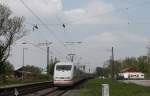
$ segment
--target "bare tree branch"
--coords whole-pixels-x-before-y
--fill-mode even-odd
[[[8,7],[1,5],[0,6],[0,63],[2,63],[6,61],[9,56],[10,51],[11,47],[11,46],[13,43],[15,41],[23,37],[24,35],[24,27],[23,23],[24,19],[23,17],[11,17],[11,13],[12,13],[10,9]]]

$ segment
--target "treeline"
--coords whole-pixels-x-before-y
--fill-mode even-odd
[[[32,65],[27,65],[19,68],[15,70],[14,66],[8,61],[4,61],[6,62],[2,65],[1,63],[0,66],[0,84],[1,86],[3,82],[3,85],[5,82],[5,84],[9,83],[13,83],[12,84],[17,82],[18,83],[30,82],[43,81],[52,80],[53,75],[54,71],[54,67],[57,62],[58,62],[60,61],[56,58],[52,59],[51,57],[50,64],[49,63],[46,70],[42,68]],[[4,75],[1,75],[2,74]]]
[[[46,80],[51,80],[52,76],[51,75],[47,75],[47,74],[42,68],[32,65],[27,65],[19,68],[15,70],[14,66],[8,61],[7,60],[3,66],[1,64],[0,67],[0,73],[4,75],[0,75],[0,86],[2,82],[2,84],[16,83],[31,82],[41,81]]]
[[[138,57],[126,57],[125,59],[117,60],[114,61],[114,72],[115,74],[119,73],[122,69],[129,68],[135,68],[139,71],[145,73],[146,76],[150,76],[150,61],[147,56],[140,56]],[[96,74],[98,75],[102,75],[107,76],[107,77],[111,75],[112,71],[112,62],[113,61],[109,60],[105,62],[103,66],[104,67],[97,67],[96,70]]]

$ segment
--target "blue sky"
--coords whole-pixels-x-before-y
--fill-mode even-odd
[[[150,17],[150,13],[148,12],[150,8],[150,0],[77,0],[31,0],[23,0],[26,5],[44,22],[45,26],[39,22],[35,16],[29,12],[19,0],[8,0],[5,4],[9,6],[13,12],[13,15],[18,16],[25,16],[25,24],[28,31],[27,35],[16,43],[27,42],[37,44],[41,42],[49,41],[54,43],[51,46],[52,55],[58,57],[62,61],[66,61],[65,56],[73,50],[77,55],[76,58],[76,63],[78,60],[78,58],[83,57],[80,61],[81,64],[87,64],[87,69],[92,66],[93,71],[96,66],[102,66],[105,61],[109,59],[111,54],[108,50],[113,46],[115,47],[115,59],[122,59],[128,56],[135,56],[146,55],[147,51],[146,47],[148,44],[150,32],[149,33]],[[38,66],[45,68],[46,64],[46,53],[38,48],[31,45],[30,44],[26,45],[19,45],[15,44],[12,48],[12,55],[9,59],[14,65],[18,69],[22,64],[22,48],[27,47],[25,59],[25,63]],[[84,44],[70,46],[64,47],[63,42],[67,41],[82,41]],[[33,24],[37,24],[39,28],[38,30],[32,31]],[[66,26],[64,29],[62,26],[63,22]],[[45,50],[45,47],[39,47],[42,48]],[[72,49],[71,51],[68,49]]]

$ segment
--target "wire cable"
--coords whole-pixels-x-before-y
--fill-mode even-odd
[[[58,39],[58,37],[54,34],[52,29],[51,29],[43,22],[41,18],[34,13],[31,8],[27,6],[23,0],[20,0],[21,2],[24,6],[26,8],[30,11],[32,15],[36,17],[37,21],[38,19],[39,21],[48,31],[52,33],[51,35],[53,35],[58,42],[59,40],[59,43],[63,45],[66,50],[68,50],[60,39]]]

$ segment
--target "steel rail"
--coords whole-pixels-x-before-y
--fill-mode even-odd
[[[58,88],[58,89],[48,94],[44,95],[41,96],[62,96],[67,92],[69,91],[67,90],[62,90]]]
[[[0,90],[0,96],[16,96],[14,95],[19,96],[20,96],[35,92],[41,90],[53,87],[53,83],[51,81],[47,81],[45,82],[32,83],[26,84],[22,84],[14,86],[1,87]]]

